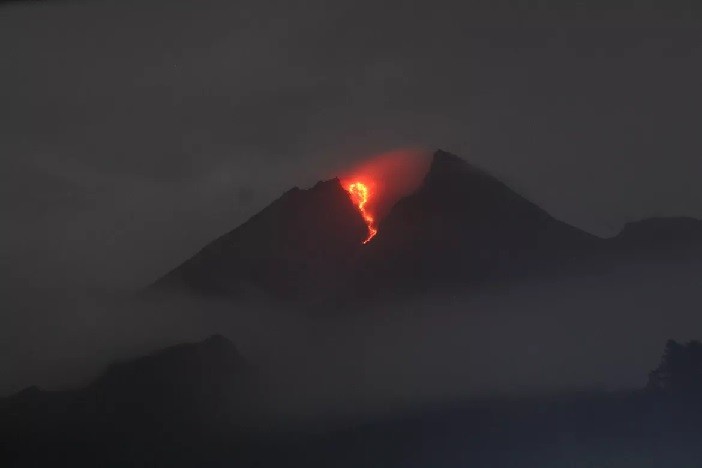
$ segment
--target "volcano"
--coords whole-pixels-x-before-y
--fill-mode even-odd
[[[155,283],[149,290],[171,290],[231,296],[258,294],[284,299],[299,299],[340,296],[350,299],[389,292],[422,291],[438,287],[470,287],[536,274],[568,274],[584,264],[614,257],[623,252],[630,257],[654,248],[664,250],[685,240],[686,245],[702,245],[702,222],[688,218],[655,219],[627,225],[621,234],[611,239],[599,238],[557,219],[489,173],[448,152],[438,150],[433,155],[430,167],[421,184],[414,192],[400,199],[382,220],[373,219],[364,209],[367,194],[361,186],[344,186],[339,179],[324,181],[307,190],[294,188],[238,228],[207,245],[198,253]]]

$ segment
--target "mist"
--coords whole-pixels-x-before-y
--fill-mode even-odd
[[[512,396],[557,394],[561,392],[642,388],[649,371],[657,365],[665,339],[691,340],[702,325],[699,313],[702,297],[695,280],[702,271],[702,263],[651,263],[618,267],[604,273],[578,277],[518,282],[485,292],[445,291],[350,309],[297,310],[274,303],[253,302],[243,303],[176,297],[147,302],[113,295],[15,290],[17,302],[0,351],[3,371],[0,390],[5,395],[34,384],[47,389],[75,388],[90,382],[110,363],[185,341],[197,341],[215,333],[229,336],[259,376],[267,409],[281,421],[368,417],[495,395]]]
[[[702,248],[692,246],[702,235],[702,137],[702,9],[699,5],[541,0],[399,2],[244,0],[0,0],[0,465],[129,466],[129,462],[168,466],[545,466],[622,464],[685,466],[700,462],[702,359],[702,338]],[[453,158],[465,160],[468,175],[435,179],[418,193],[432,152],[453,175]],[[369,204],[349,203],[338,184],[316,184],[334,178],[368,186]],[[374,244],[362,245],[363,222],[380,228]],[[627,222],[649,219],[614,240],[595,239],[615,236]],[[278,200],[283,202],[238,232],[232,232]],[[178,346],[132,365],[108,367]],[[243,364],[226,339],[204,340],[214,334],[229,338],[248,365]],[[383,221],[399,199],[410,202]]]

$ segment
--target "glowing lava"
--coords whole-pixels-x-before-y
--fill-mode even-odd
[[[347,189],[351,196],[353,202],[358,208],[368,228],[369,234],[367,238],[363,241],[363,245],[367,243],[376,235],[378,231],[376,227],[374,218],[366,209],[366,205],[371,197],[371,193],[367,185],[361,182],[355,182],[348,185]]]

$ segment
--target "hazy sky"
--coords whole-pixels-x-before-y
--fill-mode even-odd
[[[528,2],[540,8],[518,8],[527,2],[382,2],[170,0],[12,2],[0,7],[0,205],[3,215],[0,250],[4,277],[40,283],[136,286],[147,282],[184,259],[205,242],[240,223],[287,188],[335,175],[350,161],[400,146],[442,147],[490,169],[557,216],[599,233],[611,233],[625,220],[653,214],[702,214],[700,110],[702,106],[702,39],[696,10],[643,7],[601,9],[588,2]]]
[[[652,215],[685,214],[702,217],[702,121],[702,34],[700,12],[637,1],[629,8],[601,8],[588,1],[532,1],[540,8],[518,8],[528,2],[384,2],[177,0],[61,0],[41,2],[0,2],[0,301],[1,391],[33,383],[68,382],[107,361],[223,328],[199,308],[143,312],[72,296],[73,287],[132,288],[151,282],[213,238],[234,227],[292,186],[307,186],[340,173],[356,161],[399,147],[444,148],[494,172],[517,190],[562,219],[601,234],[613,234],[624,221]],[[312,325],[300,332],[255,311],[231,327],[238,346],[285,369],[292,355],[309,364],[310,383],[338,368],[340,389],[370,374],[364,385],[380,385],[386,381],[423,383],[435,371],[437,386],[462,390],[475,377],[464,358],[499,374],[478,376],[483,387],[540,383],[635,385],[653,365],[666,338],[699,329],[697,270],[668,275],[662,287],[658,271],[646,273],[646,288],[636,277],[620,284],[608,277],[574,285],[525,290],[504,298],[445,305],[438,316],[430,304],[397,328],[371,322]]]

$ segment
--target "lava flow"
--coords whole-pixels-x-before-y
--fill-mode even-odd
[[[377,230],[374,217],[367,211],[366,206],[371,196],[371,193],[367,185],[361,182],[355,182],[348,185],[347,189],[351,196],[353,202],[358,208],[363,218],[367,225],[369,233],[368,237],[363,241],[363,245],[367,243],[377,234],[378,230]]]

